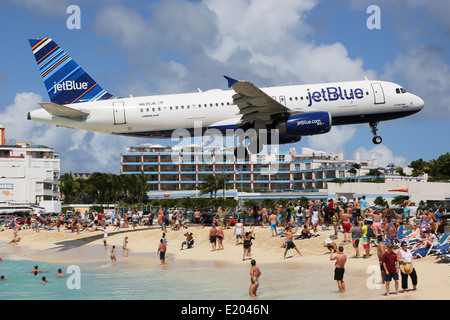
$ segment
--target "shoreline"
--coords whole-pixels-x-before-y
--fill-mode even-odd
[[[250,259],[242,260],[243,250],[242,245],[235,245],[234,229],[225,229],[224,250],[213,251],[208,239],[210,227],[198,229],[194,226],[176,231],[167,229],[166,236],[168,242],[166,260],[166,266],[162,266],[156,253],[162,233],[159,227],[138,227],[113,231],[114,227],[108,227],[107,247],[103,247],[103,231],[84,231],[79,233],[53,230],[36,232],[31,230],[20,230],[18,234],[21,240],[18,244],[7,244],[13,238],[13,230],[7,230],[0,233],[1,252],[24,258],[56,264],[111,263],[109,256],[112,245],[116,246],[117,263],[127,268],[133,268],[179,270],[198,270],[215,268],[247,273],[250,268]],[[254,227],[255,237],[252,248],[252,256],[264,274],[274,276],[280,273],[280,278],[285,273],[295,277],[295,272],[318,273],[327,278],[322,280],[320,285],[326,285],[326,289],[336,293],[336,299],[379,300],[401,299],[410,300],[446,300],[450,292],[450,272],[446,263],[440,263],[432,256],[415,260],[414,264],[419,278],[418,290],[386,297],[384,285],[372,291],[368,286],[376,287],[375,272],[378,262],[375,247],[371,247],[371,258],[353,258],[355,251],[350,242],[342,243],[343,236],[340,232],[335,244],[343,246],[348,258],[345,269],[346,292],[342,294],[338,292],[336,283],[333,279],[334,263],[329,259],[330,253],[323,245],[324,240],[334,233],[334,230],[318,231],[319,236],[308,239],[293,240],[303,256],[299,256],[295,250],[289,250],[285,259],[283,259],[284,249],[280,248],[285,238],[271,236],[270,228],[264,228]],[[180,250],[185,232],[193,233],[195,242],[193,248]],[[129,257],[122,257],[122,245],[124,236],[128,236]],[[364,251],[360,244],[360,254]],[[394,287],[392,282],[391,293]],[[265,286],[263,281],[261,287]]]

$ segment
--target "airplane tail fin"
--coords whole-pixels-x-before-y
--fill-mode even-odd
[[[60,105],[118,98],[106,91],[83,70],[71,57],[50,38],[43,38],[41,39],[30,39],[29,41],[40,72],[49,96],[52,103],[60,104]]]

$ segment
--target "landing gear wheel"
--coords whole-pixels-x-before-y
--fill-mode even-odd
[[[374,144],[380,144],[382,142],[382,138],[381,137],[377,135],[378,127],[377,129],[378,122],[371,122],[373,123],[369,123],[369,124],[371,128],[371,132],[372,132],[374,136],[372,140]]]
[[[380,144],[382,142],[382,138],[380,136],[376,136],[372,138],[374,139],[372,140],[374,144]]]

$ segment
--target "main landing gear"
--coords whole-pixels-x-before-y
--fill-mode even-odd
[[[372,140],[374,144],[380,144],[382,142],[382,138],[381,137],[377,135],[378,128],[377,127],[379,122],[371,122],[369,124],[371,128],[371,132],[372,132],[374,136]]]

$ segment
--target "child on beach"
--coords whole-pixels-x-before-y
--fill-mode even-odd
[[[111,260],[112,263],[116,261],[115,250],[115,245],[113,245],[112,248],[110,256]]]

